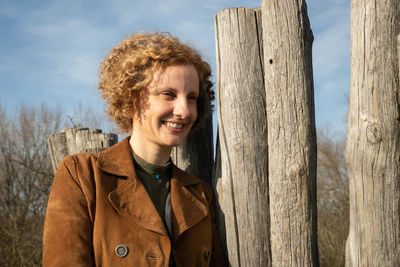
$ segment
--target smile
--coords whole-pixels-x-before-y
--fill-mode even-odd
[[[169,122],[165,121],[164,124],[169,127],[177,129],[181,129],[182,128],[184,124],[181,124]]]

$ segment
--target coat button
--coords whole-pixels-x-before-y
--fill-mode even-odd
[[[117,256],[122,258],[126,256],[128,253],[128,248],[124,245],[119,245],[115,248],[115,252]]]

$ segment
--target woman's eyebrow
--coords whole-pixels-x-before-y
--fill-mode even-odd
[[[177,88],[171,87],[165,86],[167,87],[160,87],[155,89],[159,92],[167,91],[171,91],[175,93],[179,90],[175,89]],[[194,89],[187,92],[188,96],[190,94],[199,95],[199,91]]]
[[[177,91],[175,88],[171,87],[161,87],[156,90],[161,91],[175,91],[173,92]]]
[[[189,95],[193,95],[198,96],[199,95],[199,91],[192,91],[187,94]]]

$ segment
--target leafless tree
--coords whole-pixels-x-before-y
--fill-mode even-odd
[[[52,109],[43,104],[38,108],[20,104],[14,112],[7,112],[4,107],[0,106],[0,266],[37,266],[41,264],[42,231],[43,219],[47,202],[47,198],[53,175],[46,142],[47,136],[59,130],[61,122],[61,109]]]
[[[349,225],[349,181],[345,158],[345,137],[334,138],[325,131],[318,131],[318,165],[317,169],[318,181],[317,187],[318,211],[318,230],[320,261],[321,266],[345,266],[345,244],[348,233]]]
[[[101,129],[105,132],[115,132],[115,128],[113,124],[107,117],[105,114],[96,110],[89,105],[85,105],[80,101],[73,109],[73,113],[68,115],[65,124],[65,128],[72,128],[76,126],[82,126],[87,127],[91,129]]]

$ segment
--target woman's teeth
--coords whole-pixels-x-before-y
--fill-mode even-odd
[[[170,122],[165,122],[166,125],[173,128],[180,129],[183,127],[183,124],[179,124]]]

